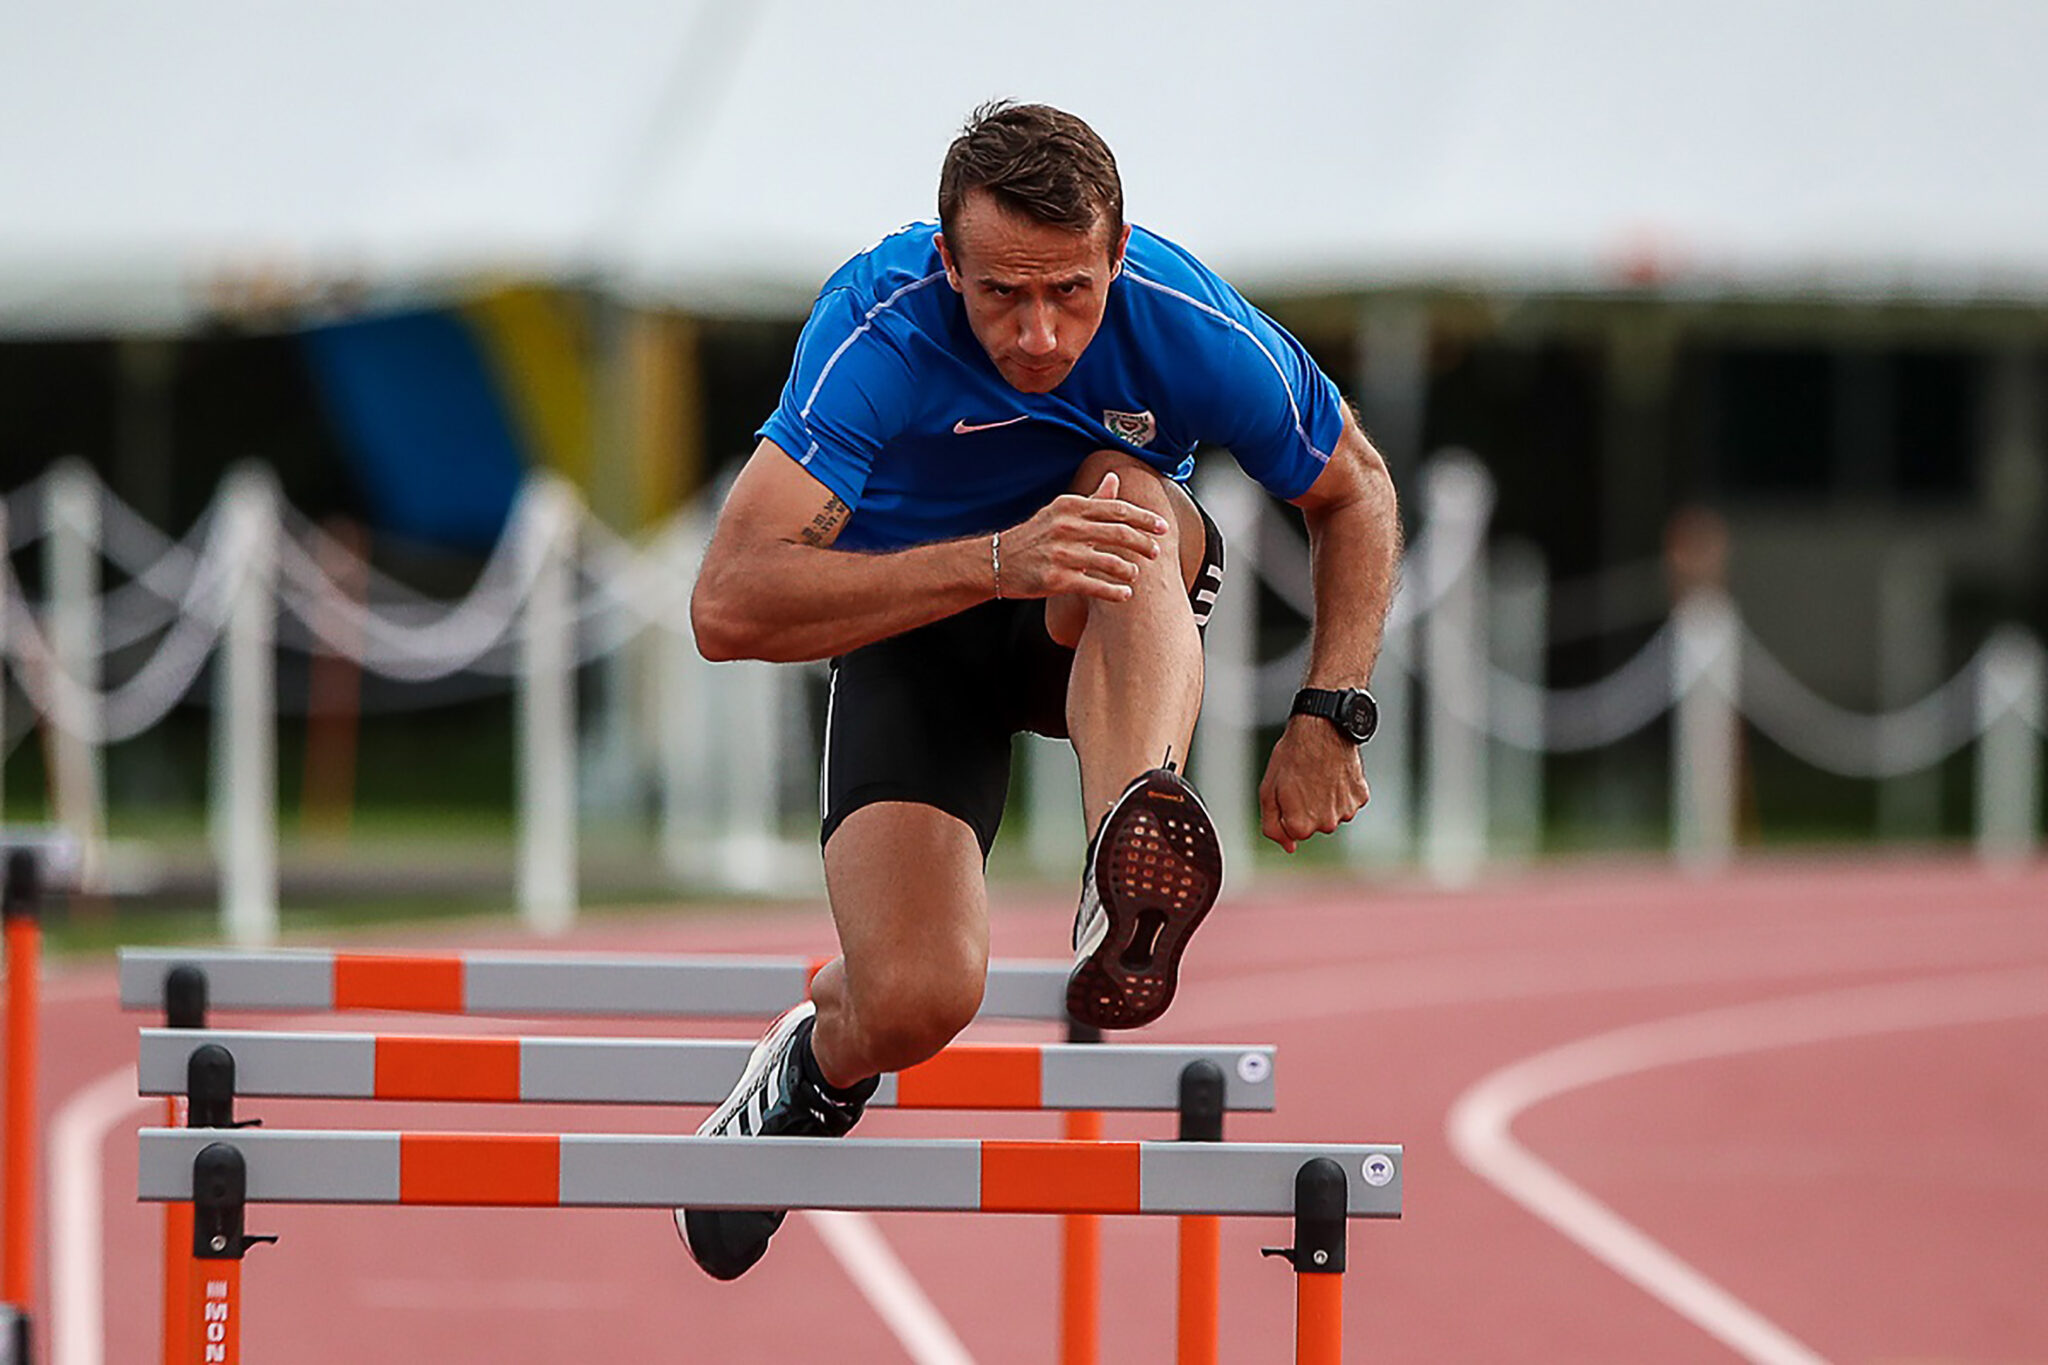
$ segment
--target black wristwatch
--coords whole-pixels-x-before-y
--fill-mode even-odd
[[[1377,702],[1365,689],[1333,689],[1303,688],[1295,696],[1289,715],[1313,715],[1329,720],[1344,737],[1356,746],[1371,740],[1377,728],[1379,716]]]

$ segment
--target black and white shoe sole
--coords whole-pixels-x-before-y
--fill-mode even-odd
[[[1173,999],[1181,957],[1190,938],[1217,899],[1222,879],[1222,856],[1215,830],[1193,789],[1171,774],[1160,770],[1129,789],[1105,818],[1095,848],[1095,888],[1106,927],[1098,943],[1079,960],[1068,981],[1066,1005],[1073,1020],[1104,1030],[1134,1029],[1159,1019]]]

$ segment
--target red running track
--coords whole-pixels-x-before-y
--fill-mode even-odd
[[[1149,1038],[1279,1044],[1279,1112],[1232,1117],[1231,1137],[1404,1142],[1408,1217],[1352,1226],[1346,1358],[1390,1362],[1680,1362],[1755,1359],[1906,1365],[2016,1365],[2048,1356],[2048,868],[1997,878],[1960,862],[1868,859],[1758,863],[1716,880],[1686,880],[1660,867],[1591,866],[1546,871],[1453,894],[1397,885],[1276,883],[1227,897],[1190,952],[1181,999]],[[736,1285],[715,1285],[692,1267],[664,1217],[631,1212],[260,1208],[252,1229],[284,1236],[246,1262],[245,1359],[265,1363],[784,1360],[896,1361],[912,1358],[806,1219],[792,1217],[763,1265]],[[1056,1224],[1049,1218],[886,1215],[871,1220],[974,1362],[1053,1362]],[[133,1204],[133,1127],[155,1107],[115,1105],[96,1164],[103,1177],[104,1362],[155,1362],[157,1210]],[[45,1112],[82,1119],[79,1093],[133,1060],[135,1017],[114,1011],[111,970],[94,967],[51,981],[46,992]],[[1170,1361],[1175,1239],[1171,1219],[1106,1222],[1104,1362]],[[259,1111],[275,1126],[679,1131],[695,1127],[696,1112],[268,1102]],[[1256,1249],[1287,1240],[1280,1220],[1224,1224],[1222,1356],[1231,1363],[1287,1360],[1293,1277]],[[810,952],[830,945],[822,908],[708,917],[612,917],[581,930],[565,948]],[[1528,1183],[1503,1187],[1465,1165],[1446,1131],[1461,1096],[1480,1117],[1558,1206],[1532,1212]],[[866,1135],[1054,1135],[1056,1117],[873,1114]],[[1048,899],[999,911],[994,947],[1003,956],[1057,956],[1072,909]],[[496,928],[370,946],[533,946]],[[1170,1117],[1111,1118],[1108,1137],[1170,1136]],[[495,1028],[493,1022],[379,1018],[376,1027]],[[1614,1234],[1626,1232],[1605,1260],[1574,1239]],[[1673,1286],[1705,1293],[1707,1307],[1672,1304]],[[92,1172],[94,1151],[72,1151],[72,1167]],[[220,1025],[284,1026],[223,1014]],[[1024,1025],[985,1036],[1038,1037]]]

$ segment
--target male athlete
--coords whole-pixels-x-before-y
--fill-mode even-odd
[[[838,270],[816,300],[780,402],[724,506],[691,601],[698,647],[709,659],[833,660],[823,776],[825,878],[842,954],[818,973],[810,1000],[772,1025],[732,1094],[699,1131],[717,1135],[842,1135],[856,1123],[879,1075],[929,1059],[967,1025],[982,1001],[989,941],[984,865],[1005,805],[1011,737],[1021,729],[1072,739],[1089,829],[1067,1009],[1082,1023],[1125,1029],[1155,1020],[1172,998],[1181,951],[1221,887],[1221,853],[1202,802],[1181,775],[1204,684],[1201,633],[1222,578],[1222,539],[1185,489],[1197,443],[1223,446],[1273,494],[1302,508],[1310,531],[1316,609],[1307,679],[1259,789],[1264,833],[1286,849],[1352,818],[1369,798],[1358,751],[1376,717],[1367,685],[1395,575],[1400,530],[1387,470],[1338,395],[1297,342],[1176,245],[1124,222],[1121,184],[1111,151],[1080,118],[1044,106],[995,103],[977,111],[947,153],[939,182],[939,222],[903,228]],[[677,1210],[689,1251],[712,1276],[734,1279],[763,1255],[781,1212]]]

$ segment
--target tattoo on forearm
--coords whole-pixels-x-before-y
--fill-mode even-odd
[[[850,514],[850,507],[834,494],[810,524],[799,531],[800,539],[806,544],[818,546],[828,543],[842,524]]]

